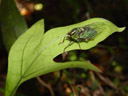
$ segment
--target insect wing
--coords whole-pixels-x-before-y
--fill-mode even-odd
[[[89,28],[90,31],[92,31],[90,29],[92,29],[98,32],[97,33],[97,34],[101,33],[104,29],[105,28],[105,24],[102,22],[94,22],[96,23],[92,23],[85,26],[85,28]]]

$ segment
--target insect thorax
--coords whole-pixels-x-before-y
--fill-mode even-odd
[[[75,28],[68,33],[70,39],[75,40],[73,41],[78,41],[80,37],[80,35],[84,30],[84,28],[82,27],[77,27],[79,28]]]

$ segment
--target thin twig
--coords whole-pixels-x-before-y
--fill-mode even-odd
[[[73,92],[73,96],[77,96],[77,95],[76,91],[72,85],[70,85],[71,88]]]
[[[114,84],[110,79],[103,77],[100,73],[96,72],[97,76],[108,85],[115,89],[116,91],[118,89],[116,85],[114,85]]]
[[[94,72],[92,71],[90,71],[91,79],[92,77],[92,82],[94,83],[96,79],[95,78]],[[100,83],[98,83],[98,87],[102,95],[103,94],[104,95],[105,94],[103,89]]]
[[[47,88],[48,88],[49,92],[50,90],[51,96],[55,96],[54,92],[50,84],[46,84],[40,77],[37,77],[37,79],[39,82],[40,83]]]

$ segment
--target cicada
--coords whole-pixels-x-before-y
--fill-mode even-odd
[[[64,41],[67,39],[71,41],[70,42],[64,49],[64,53],[66,49],[67,48],[74,43],[78,43],[80,49],[81,49],[80,44],[80,42],[87,42],[91,40],[95,40],[94,39],[99,33],[96,29],[100,26],[98,25],[102,26],[105,24],[101,23],[97,22],[99,23],[95,23],[89,24],[83,27],[78,27],[73,29],[69,32],[68,33],[64,38],[62,42],[58,43],[60,44],[65,42]]]

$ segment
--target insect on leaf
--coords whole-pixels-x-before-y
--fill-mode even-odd
[[[78,27],[73,29],[69,32],[68,33],[64,38],[62,42],[58,43],[60,44],[65,42],[64,41],[67,39],[71,42],[64,48],[64,52],[65,52],[65,48],[66,49],[74,43],[78,43],[80,49],[81,49],[80,44],[82,42],[89,42],[90,40],[94,40],[97,35],[98,35],[104,30],[105,26],[104,27],[105,24],[101,22],[95,22],[97,23],[92,23],[87,25],[83,27]]]
[[[93,39],[95,40],[91,40],[88,42],[80,42],[80,45],[82,50],[86,50],[91,48],[95,46],[100,42],[107,38],[110,35],[115,32],[120,32],[124,30],[126,28],[119,28],[109,21],[105,19],[99,18],[95,18],[81,22],[80,23],[62,27],[54,28],[50,30],[49,30],[44,34],[43,35],[44,29],[44,21],[42,20],[39,21],[30,28],[23,34],[18,38],[11,48],[9,55],[9,61],[8,72],[7,76],[6,85],[5,96],[14,96],[18,87],[25,81],[35,77],[55,71],[67,68],[78,68],[89,69],[97,71],[101,71],[100,70],[89,62],[87,61],[79,61],[61,62],[57,62],[53,61],[54,58],[60,54],[63,53],[63,50],[67,44],[71,41],[69,40],[65,40],[65,42],[59,45],[59,44],[68,33],[69,32],[73,29],[75,28],[87,26],[88,25],[94,23],[90,28],[95,28],[93,29],[101,33]],[[74,43],[65,50],[67,51],[79,49],[79,47],[77,43]],[[97,23],[99,22],[104,23],[104,25]],[[102,26],[104,26],[103,28],[102,30]]]

